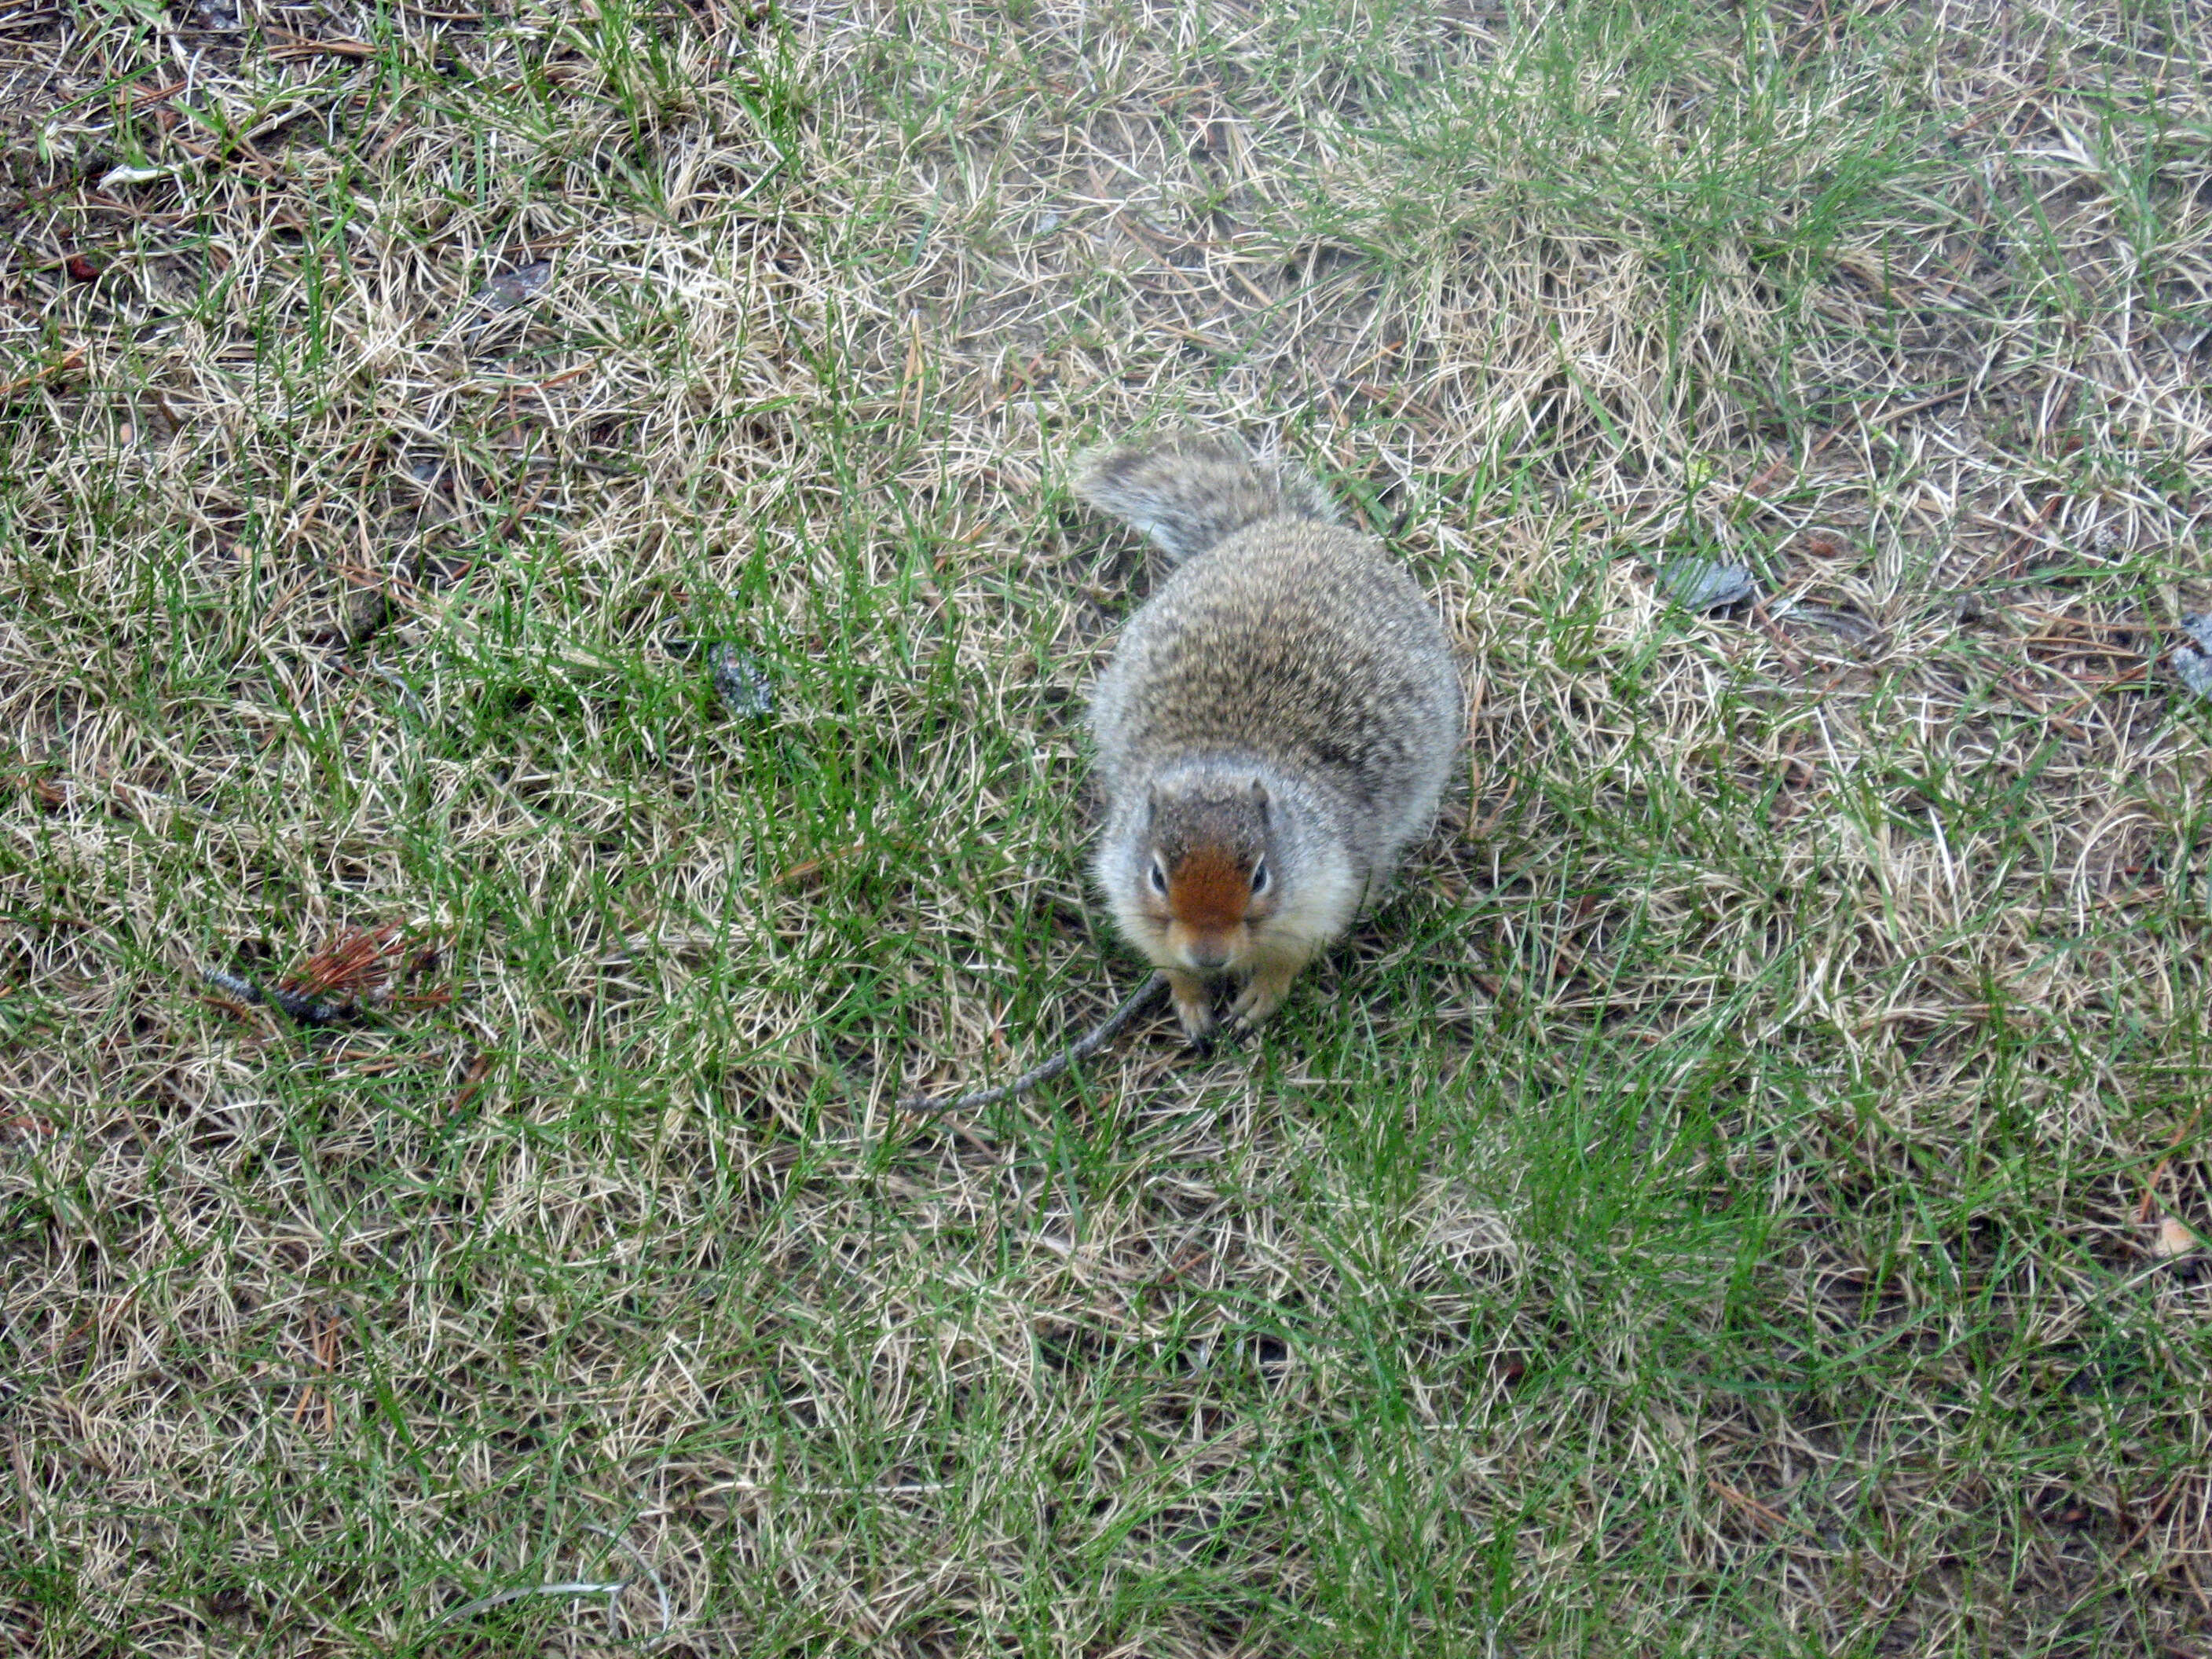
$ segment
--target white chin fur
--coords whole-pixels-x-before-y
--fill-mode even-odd
[[[1253,970],[1255,951],[1241,948],[1233,951],[1224,960],[1211,964],[1200,962],[1186,951],[1176,951],[1168,945],[1167,955],[1176,959],[1161,965],[1170,965],[1196,975],[1212,976],[1249,976]]]

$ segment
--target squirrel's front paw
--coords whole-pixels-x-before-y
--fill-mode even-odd
[[[1231,1008],[1232,1031],[1240,1038],[1270,1017],[1280,1006],[1287,993],[1291,976],[1285,975],[1278,981],[1261,975],[1254,978],[1237,998]]]
[[[1216,1024],[1212,1010],[1212,992],[1210,984],[1197,976],[1170,971],[1169,981],[1176,1015],[1188,1041],[1194,1046],[1203,1046]]]

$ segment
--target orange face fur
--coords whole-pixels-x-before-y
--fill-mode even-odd
[[[1242,954],[1247,925],[1258,918],[1250,864],[1226,848],[1204,847],[1191,850],[1170,871],[1165,905],[1169,943],[1181,954],[1233,967]]]
[[[1197,932],[1210,933],[1230,929],[1243,921],[1250,896],[1250,874],[1242,862],[1224,849],[1210,848],[1192,851],[1170,874],[1168,908],[1174,921]]]

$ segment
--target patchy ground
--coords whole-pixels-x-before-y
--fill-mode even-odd
[[[2181,4],[975,6],[432,10],[100,3],[0,12],[0,1650],[40,1655],[660,1652],[2212,1655],[2212,1189],[2205,1121],[2209,696],[2188,685],[2187,619],[2212,607],[2202,523],[2212,428],[2212,19]],[[1083,689],[1150,574],[1134,541],[1073,506],[1064,459],[1097,436],[1177,422],[1237,428],[1305,459],[1432,587],[1468,658],[1468,780],[1392,898],[1246,1053],[1196,1060],[1158,1023],[1033,1101],[948,1122],[899,1114],[906,1089],[1003,1076],[1109,1007],[1136,975],[1084,886]],[[1704,613],[1659,575],[1740,566],[1754,597]]]

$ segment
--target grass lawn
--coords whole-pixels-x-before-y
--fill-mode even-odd
[[[420,5],[413,0],[21,0],[0,35],[0,1655],[1521,1656],[2212,1656],[2212,698],[2186,685],[2185,617],[2212,609],[2212,12],[2186,0],[1101,0]],[[1235,429],[1302,459],[1434,592],[1467,660],[1467,775],[1395,891],[1243,1051],[1192,1056],[1163,1016],[1030,1099],[945,1119],[900,1113],[903,1093],[1001,1079],[1108,1011],[1141,975],[1088,889],[1084,693],[1157,567],[1066,489],[1075,448],[1172,423]],[[1745,567],[1757,599],[1707,613],[1670,586],[1699,561]],[[207,980],[209,969],[357,1010],[319,1027]]]

